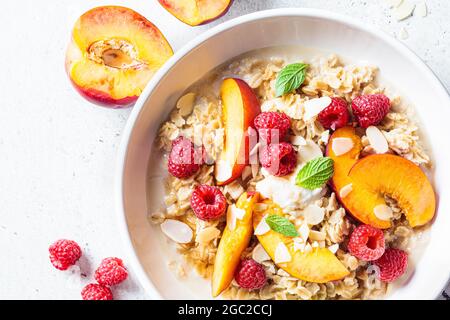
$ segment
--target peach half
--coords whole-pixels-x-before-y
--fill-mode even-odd
[[[159,0],[159,3],[174,16],[181,21],[191,26],[195,26],[208,23],[223,16],[228,10],[234,0]]]
[[[358,160],[361,147],[360,139],[353,128],[345,127],[336,131],[330,138],[327,150],[327,155],[333,159],[335,172],[332,181],[332,185],[340,201],[350,214],[363,223],[371,225],[376,228],[385,229],[390,227],[392,223],[389,214],[389,209],[386,204],[384,196],[387,195],[397,201],[398,205],[404,213],[411,227],[421,226],[429,222],[434,216],[436,205],[435,193],[431,184],[424,172],[412,162],[399,156],[390,154],[380,154],[370,155]],[[333,151],[333,140],[337,138],[347,138],[354,141],[353,148],[346,153],[338,155]]]
[[[152,76],[173,54],[172,49],[158,28],[140,14],[128,8],[116,6],[102,6],[90,10],[83,14],[76,22],[72,31],[72,38],[66,51],[66,70],[71,81],[80,94],[92,102],[112,108],[131,106],[137,99]]]
[[[222,83],[220,92],[222,104],[222,115],[225,128],[225,137],[224,146],[215,165],[215,177],[218,185],[226,185],[241,176],[242,172],[249,160],[249,156],[253,139],[256,145],[256,130],[252,130],[254,118],[260,113],[260,105],[257,97],[247,83],[242,80],[235,78],[227,78]],[[251,132],[255,133],[253,136]]]

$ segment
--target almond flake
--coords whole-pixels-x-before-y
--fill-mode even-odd
[[[324,156],[323,155],[321,148],[316,143],[311,140],[307,140],[306,145],[303,146],[299,146],[298,154],[300,158],[302,163],[305,163],[313,159],[320,157]]]
[[[233,204],[232,206],[231,204],[231,208],[233,215],[237,218],[235,219],[242,220],[244,218],[246,211],[244,209],[238,208]]]
[[[220,230],[215,227],[208,227],[204,229],[203,229],[198,233],[196,238],[197,242],[205,244],[209,243],[212,240],[216,238],[220,235]]]
[[[270,260],[271,259],[261,244],[257,244],[253,250],[252,253],[252,258],[259,263]]]
[[[354,144],[352,139],[343,137],[345,138],[334,138],[332,142],[332,149],[336,156],[339,156],[344,154],[348,152],[353,148]]]
[[[307,224],[305,223],[303,223],[298,230],[300,236],[303,240],[305,243],[308,239],[310,230]]]
[[[313,240],[318,241],[322,241],[326,239],[326,234],[327,233],[314,230],[311,230],[309,236],[310,239]]]
[[[288,249],[284,243],[282,242],[280,242],[277,246],[275,252],[275,258],[274,262],[277,264],[284,263],[291,261],[291,256]]]
[[[388,152],[389,148],[388,143],[384,135],[377,127],[373,126],[369,126],[366,130],[366,134],[367,138],[368,139],[370,144],[375,151],[376,153],[381,154]]]
[[[425,2],[426,1],[421,1],[423,2],[418,3],[414,11],[414,15],[417,15],[422,18],[427,16],[428,12],[427,6]]]
[[[180,115],[184,117],[192,113],[194,106],[196,95],[195,93],[188,93],[184,95],[177,101],[176,107],[180,110],[179,111]]]
[[[314,241],[311,245],[312,248],[316,248],[320,247],[318,242],[316,241]]]
[[[337,244],[334,244],[328,247],[329,250],[334,254],[336,253],[339,248],[339,244],[335,243]]]
[[[409,36],[408,32],[407,31],[403,26],[400,30],[399,34],[399,38],[402,40],[406,40]]]
[[[254,232],[255,235],[262,235],[270,231],[270,228],[266,221],[266,219],[268,215],[265,215],[261,220],[255,229]]]
[[[312,247],[308,242],[305,246],[304,251],[306,253],[308,253],[312,251]]]
[[[391,8],[395,8],[399,6],[402,2],[404,0],[385,0],[385,1]]]
[[[262,212],[266,210],[267,210],[268,206],[267,204],[263,203],[256,203],[254,207],[254,210],[257,212]]]
[[[225,181],[232,177],[232,169],[229,163],[225,160],[218,160],[215,166],[215,176],[218,181]]]
[[[311,99],[304,102],[304,109],[305,111],[304,116],[304,120],[310,120],[316,116],[324,109],[330,105],[332,101],[330,97],[326,96],[324,97]]]
[[[339,194],[340,198],[342,198],[342,199],[346,197],[352,190],[352,183],[350,183],[346,185],[340,189]]]
[[[303,242],[303,239],[299,238],[294,238],[293,241],[293,248],[295,252],[298,251],[303,252],[305,247],[305,242]]]
[[[225,186],[224,191],[230,195],[234,200],[237,200],[244,191],[243,187],[236,181],[235,181],[232,183]]]
[[[381,220],[388,221],[393,217],[393,212],[391,208],[385,204],[380,204],[375,207],[374,210],[373,210],[376,217]]]
[[[305,208],[303,212],[306,222],[310,225],[316,225],[322,222],[324,218],[325,214],[325,209],[313,204],[311,204]]]
[[[304,137],[300,136],[291,136],[291,138],[290,140],[293,145],[300,146],[305,146],[307,143]]]
[[[399,21],[401,21],[411,16],[414,10],[415,6],[415,5],[409,2],[407,2],[403,1],[399,6],[395,8],[393,13],[394,13],[395,18]]]
[[[178,220],[170,219],[166,219],[160,226],[163,233],[168,237],[174,241],[178,243],[187,243],[191,242],[193,236],[193,232],[191,228],[186,224]]]

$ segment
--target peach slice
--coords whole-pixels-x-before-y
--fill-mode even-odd
[[[284,270],[292,276],[305,281],[321,283],[342,279],[350,273],[346,268],[332,252],[327,248],[314,248],[309,252],[304,252],[294,249],[294,238],[285,236],[270,229],[269,231],[261,235],[256,235],[259,241],[271,258],[275,261],[281,243],[281,248],[287,248],[288,255],[290,255],[290,259],[286,259],[287,262],[277,263],[277,266]],[[284,216],[281,208],[269,200],[263,202],[268,206],[267,209],[261,212],[255,211],[253,215],[253,226],[256,228],[264,216],[274,214]]]
[[[335,131],[330,138],[327,148],[327,155],[334,160],[334,173],[331,184],[339,200],[349,213],[361,222],[382,229],[390,228],[391,224],[388,212],[383,212],[386,207],[384,195],[388,195],[396,200],[405,213],[407,219],[412,227],[423,225],[433,218],[435,210],[435,197],[433,189],[428,179],[421,169],[410,161],[399,156],[388,154],[371,155],[358,160],[362,149],[361,140],[352,127],[345,127]],[[346,153],[339,155],[333,150],[333,144],[338,139],[346,138],[353,141],[353,147]]]
[[[191,26],[195,26],[208,23],[223,16],[228,10],[234,0],[159,0],[159,3],[174,16],[181,21]]]
[[[380,219],[376,218],[376,211],[379,206],[385,206],[384,194],[388,195],[397,201],[400,208],[402,208],[411,227],[421,226],[428,222],[433,218],[435,211],[435,196],[433,188],[427,177],[419,167],[410,161],[399,156],[390,154],[377,154],[368,156],[358,161],[351,169],[348,176],[353,183],[353,191],[348,194],[343,200],[347,209],[360,220],[364,222],[380,228],[387,228],[391,224],[389,220],[382,220],[383,223],[378,223]]]
[[[240,220],[232,214],[228,214],[227,221],[227,225],[224,231],[219,244],[216,255],[212,280],[212,295],[215,297],[228,287],[233,279],[235,271],[240,261],[241,254],[247,247],[250,241],[253,232],[252,221],[253,207],[259,200],[259,194],[257,193],[250,195],[243,193],[237,201],[236,206],[237,210],[242,210],[243,214]],[[232,210],[230,205],[229,210]]]
[[[229,183],[240,177],[243,170],[248,162],[252,137],[249,133],[249,128],[253,128],[253,120],[260,112],[260,105],[258,99],[250,87],[242,80],[234,78],[226,78],[221,85],[221,97],[223,109],[222,114],[223,120],[225,127],[225,140],[223,149],[219,156],[215,166],[215,177],[218,185],[224,185]],[[255,140],[256,140],[256,135],[254,135]]]
[[[150,79],[166,60],[173,55],[172,49],[157,27],[140,14],[128,8],[116,6],[103,6],[92,9],[81,16],[75,24],[72,33],[72,38],[66,53],[66,70],[72,83],[80,94],[92,102],[109,107],[124,107],[133,104],[139,96]]]

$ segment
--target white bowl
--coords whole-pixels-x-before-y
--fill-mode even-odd
[[[213,68],[238,55],[254,49],[280,45],[299,45],[336,53],[358,61],[365,60],[380,67],[381,74],[400,92],[414,103],[417,112],[423,123],[421,128],[426,134],[434,154],[436,191],[439,196],[439,204],[436,218],[432,226],[430,240],[426,249],[416,265],[414,274],[407,283],[393,293],[389,298],[396,299],[435,299],[448,281],[450,266],[450,257],[448,250],[450,223],[450,188],[444,186],[450,182],[450,158],[449,151],[450,127],[448,123],[450,116],[450,99],[442,84],[420,59],[399,42],[378,30],[347,17],[324,11],[307,9],[279,9],[259,12],[237,18],[219,25],[191,41],[176,53],[154,76],[135,105],[123,134],[123,138],[118,158],[116,196],[120,228],[129,253],[128,262],[150,298],[191,299],[211,298],[207,281],[195,281],[188,284],[178,280],[167,267],[166,255],[160,244],[159,236],[147,221],[146,184],[146,172],[152,144],[159,126],[184,90]]]

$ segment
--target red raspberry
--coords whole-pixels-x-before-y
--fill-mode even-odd
[[[372,94],[370,95],[364,95],[356,97],[352,102],[352,106],[353,114],[361,127],[366,128],[372,125],[376,125],[380,123],[389,111],[390,107],[390,99],[383,94]]]
[[[192,193],[190,203],[191,203],[191,207],[197,217],[202,220],[210,220],[215,219],[221,216],[225,213],[227,205],[225,196],[224,196],[219,188],[207,185],[198,185]]]
[[[330,129],[335,130],[339,128],[344,127],[349,121],[350,117],[349,112],[347,107],[347,103],[344,99],[337,97],[333,97],[331,104],[321,111],[318,116],[319,121],[325,129]]]
[[[257,130],[259,134],[260,140],[264,141],[266,144],[270,144],[272,141],[277,142],[281,141],[287,133],[290,127],[290,118],[286,114],[279,112],[261,112],[254,120],[254,125]]]
[[[67,270],[70,266],[75,264],[76,261],[80,258],[82,254],[81,249],[78,244],[74,241],[65,239],[61,239],[53,243],[49,248],[50,260],[54,267],[60,270]]]
[[[271,174],[277,176],[284,176],[294,171],[297,163],[297,157],[292,145],[286,142],[282,142],[278,144],[271,144],[263,148],[260,157],[260,161],[262,166]]]
[[[265,270],[263,266],[252,259],[245,259],[240,262],[237,268],[235,275],[235,279],[239,286],[243,288],[251,290],[258,289],[262,288],[266,283],[266,275]]]
[[[398,249],[391,249],[386,249],[385,253],[379,259],[374,261],[373,264],[379,267],[380,271],[379,277],[381,281],[386,282],[391,282],[395,280],[401,276],[406,271],[408,263],[408,256],[406,252],[402,250]]]
[[[168,169],[169,173],[178,178],[187,178],[191,176],[196,173],[204,162],[204,148],[195,148],[193,143],[188,139],[182,136],[180,136],[172,142],[172,147],[171,151],[169,155],[168,164]]]
[[[95,272],[95,278],[98,283],[105,286],[111,286],[116,285],[122,282],[127,278],[128,274],[127,270],[123,264],[122,260],[118,258],[111,257],[103,259],[100,265]]]
[[[98,284],[94,283],[86,285],[83,289],[82,288],[81,295],[83,300],[113,300],[113,295],[111,291],[108,287]]]
[[[356,227],[352,233],[349,240],[348,247],[349,252],[354,256],[362,260],[367,261],[372,261],[377,259],[381,257],[385,251],[385,243],[383,231],[379,229],[373,227],[369,225],[361,225]]]

